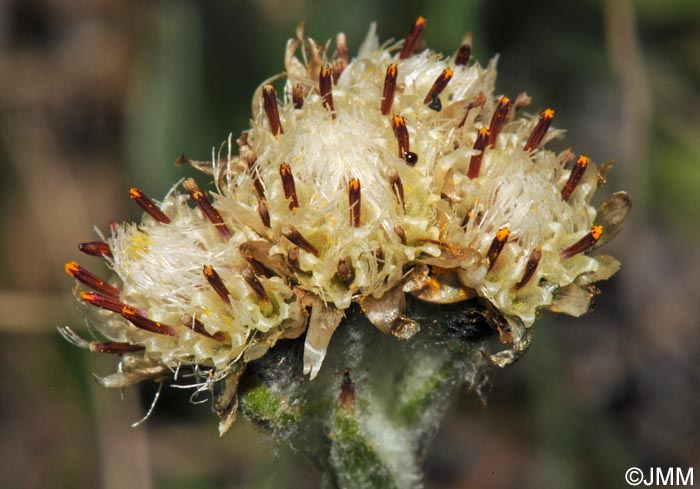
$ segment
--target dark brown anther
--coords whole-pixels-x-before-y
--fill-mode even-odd
[[[577,242],[561,251],[560,255],[562,259],[566,259],[583,252],[588,249],[599,240],[603,233],[603,226],[595,225],[591,229],[591,231],[584,236]]]
[[[199,334],[224,343],[226,337],[224,333],[218,330],[215,334],[210,334],[206,329],[204,325],[201,321],[194,317],[191,320],[189,319],[183,322],[184,326]]]
[[[80,282],[92,289],[103,294],[114,298],[118,298],[121,292],[119,289],[109,284],[82,267],[76,261],[72,261],[65,264],[65,272]]]
[[[191,177],[182,182],[185,189],[196,203],[203,215],[214,225],[221,235],[224,240],[230,239],[232,235],[231,231],[225,223],[220,213],[212,204],[200,189],[196,182]]]
[[[360,181],[354,177],[349,183],[349,196],[350,218],[351,227],[360,227],[361,211],[361,188]]]
[[[98,241],[89,242],[81,243],[78,246],[79,250],[87,255],[96,256],[111,257],[112,255],[111,250],[108,244],[104,242]]]
[[[458,123],[458,128],[463,127],[466,122],[467,118],[469,114],[472,109],[482,107],[485,103],[487,99],[485,93],[480,91],[468,105],[467,105],[465,114],[463,118],[459,124]]]
[[[265,186],[264,188],[258,172],[258,167],[254,164],[258,160],[258,156],[248,145],[245,148],[241,150],[241,156],[246,163],[251,180],[253,180],[253,186],[259,199],[265,199]]]
[[[292,92],[293,105],[295,109],[299,110],[302,109],[304,102],[304,91],[303,87],[301,83],[298,83],[294,85]]]
[[[343,409],[351,411],[354,410],[356,398],[355,387],[350,374],[350,369],[345,369],[342,373],[342,379],[338,401],[340,405]]]
[[[266,292],[264,287],[260,281],[257,277],[251,270],[246,268],[242,272],[243,278],[253,291],[260,302],[265,303],[270,303],[269,298]]]
[[[131,188],[129,192],[130,194],[130,198],[136,202],[142,209],[154,219],[160,223],[169,224],[171,221],[169,217],[165,215],[157,205],[147,196],[140,190],[136,188]]]
[[[536,125],[530,135],[524,148],[524,150],[529,152],[538,148],[552,121],[554,116],[554,110],[547,108],[540,115],[540,117]]]
[[[266,199],[258,199],[257,210],[263,224],[266,228],[270,228],[271,226],[270,216],[268,207]]]
[[[404,212],[406,208],[405,203],[404,187],[403,186],[402,181],[398,173],[395,169],[392,168],[387,171],[387,176],[393,192],[397,200],[401,205]]]
[[[531,254],[525,267],[523,275],[520,281],[514,285],[515,290],[519,290],[529,283],[536,271],[541,258],[541,250],[537,249],[534,249]]]
[[[567,201],[569,199],[579,183],[590,161],[588,157],[582,155],[578,157],[566,183],[561,192],[562,200]]]
[[[494,112],[490,123],[489,130],[490,134],[489,145],[491,147],[495,146],[497,139],[510,112],[513,102],[507,97],[504,96],[499,99],[499,102]]]
[[[398,154],[400,158],[404,159],[408,164],[412,165],[416,163],[419,157],[414,153],[410,151],[410,146],[409,135],[405,121],[403,117],[399,115],[394,115],[391,121],[393,130],[398,142]]]
[[[407,244],[407,238],[404,229],[400,226],[395,224],[393,229],[396,234],[399,238],[402,244],[405,245]]]
[[[471,55],[472,47],[470,43],[465,43],[460,46],[455,59],[455,65],[459,66],[463,65],[467,65],[469,61]]]
[[[488,270],[491,270],[494,266],[504,247],[506,243],[510,233],[509,229],[505,227],[498,230],[494,239],[491,244],[487,253],[487,257],[489,262]]]
[[[352,268],[349,264],[347,260],[342,258],[338,261],[337,270],[337,274],[339,279],[344,283],[348,285],[351,283],[354,278],[354,272]]]
[[[424,99],[424,104],[428,105],[441,94],[453,76],[454,72],[450,67],[444,69],[434,82],[431,88]]]
[[[256,275],[260,275],[269,278],[276,275],[262,263],[255,258],[252,251],[249,247],[245,246],[241,246],[239,250],[241,254],[251,267],[253,271]]]
[[[326,66],[320,71],[319,76],[319,92],[321,96],[323,105],[327,110],[334,111],[334,105],[332,91],[332,70],[330,66]]]
[[[461,224],[462,229],[466,229],[467,226],[470,220],[473,216],[473,212],[472,211],[468,211],[465,216]]]
[[[468,171],[468,178],[473,179],[479,176],[480,169],[484,153],[488,145],[490,138],[490,130],[483,128],[479,130],[473,149],[481,151],[478,154],[472,155]]]
[[[298,273],[302,272],[300,266],[299,259],[300,247],[294,246],[288,249],[287,256],[287,261],[290,266],[294,271]]]
[[[384,115],[388,115],[392,107],[397,81],[397,64],[390,64],[387,68],[384,82],[381,106],[381,113]]]
[[[120,355],[133,352],[142,351],[146,348],[142,346],[123,342],[89,342],[89,349],[91,352],[115,354]]]
[[[290,166],[286,163],[282,163],[280,166],[280,174],[285,196],[289,201],[289,209],[293,210],[299,207],[294,178]]]
[[[220,276],[212,266],[208,265],[203,265],[203,273],[205,277],[209,284],[223,301],[227,304],[231,304],[230,298],[230,294],[226,286]]]
[[[416,47],[417,42],[421,34],[425,27],[426,21],[423,17],[419,16],[414,23],[404,41],[399,57],[402,60],[409,58],[413,53]]]
[[[264,109],[269,123],[271,132],[275,136],[277,136],[284,133],[280,119],[276,95],[274,87],[268,84],[263,86],[262,91]]]
[[[80,294],[81,299],[85,302],[96,307],[121,314],[121,311],[125,305],[115,298],[115,297],[103,295],[95,292],[83,291]]]
[[[121,311],[121,315],[136,327],[151,332],[161,334],[167,336],[177,336],[177,330],[171,326],[150,319],[141,314],[137,309],[129,306],[124,306]]]
[[[374,250],[373,251],[373,255],[376,261],[379,262],[384,262],[385,260],[385,256],[382,248],[380,247],[379,247]]]
[[[316,257],[320,257],[320,251],[309,242],[294,226],[290,225],[286,225],[281,228],[281,234],[285,237],[291,242],[300,248],[312,254]]]

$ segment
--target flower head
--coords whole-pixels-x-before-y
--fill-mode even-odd
[[[253,95],[251,127],[237,139],[238,148],[207,163],[189,162],[214,178],[212,192],[189,179],[174,187],[160,204],[134,188],[130,197],[146,211],[141,222],[115,225],[105,242],[85,243],[82,251],[106,258],[115,275],[108,284],[72,262],[65,269],[90,291],[78,290],[78,300],[89,305],[88,319],[108,342],[86,344],[94,350],[126,354],[121,371],[102,380],[107,386],[119,386],[162,375],[184,363],[211,367],[219,379],[260,357],[280,339],[305,335],[304,370],[313,378],[318,372],[333,332],[352,303],[357,303],[380,331],[408,340],[420,326],[405,314],[406,294],[434,303],[452,303],[478,297],[486,300],[510,323],[501,340],[515,343],[514,350],[493,356],[494,362],[505,365],[527,346],[532,324],[541,308],[576,315],[587,312],[593,292],[590,283],[610,277],[620,266],[614,258],[589,254],[617,233],[631,203],[625,193],[617,193],[597,211],[589,202],[605,178],[590,158],[567,151],[558,154],[546,149],[547,142],[563,133],[550,127],[555,112],[548,108],[533,116],[520,114],[529,97],[495,96],[495,60],[484,67],[470,61],[470,44],[466,41],[452,57],[414,49],[426,22],[419,17],[404,41],[379,45],[373,25],[354,59],[349,58],[344,36],[338,35],[335,57],[329,58],[324,46],[300,35],[286,44],[285,73],[263,83]],[[278,94],[272,83],[279,79],[286,81]]]

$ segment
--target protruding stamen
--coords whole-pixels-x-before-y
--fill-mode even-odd
[[[312,254],[318,258],[320,255],[320,251],[309,242],[294,226],[290,225],[286,225],[281,228],[281,234],[285,237],[291,242],[296,245],[300,248]]]
[[[398,151],[399,157],[405,160],[408,164],[412,165],[416,163],[418,159],[417,155],[410,151],[410,146],[409,135],[405,120],[401,115],[394,115],[391,122],[398,144]]]
[[[167,336],[177,336],[177,330],[171,326],[150,319],[141,314],[137,309],[129,306],[124,306],[121,311],[121,315],[136,327],[151,332],[161,334]]]
[[[461,227],[465,229],[466,229],[467,226],[470,220],[473,216],[473,212],[472,211],[468,211],[465,216],[461,224]]]
[[[475,108],[481,107],[486,103],[487,98],[484,92],[479,92],[469,104],[466,108],[465,114],[463,118],[457,127],[460,128],[464,126],[466,122],[468,116],[471,110]]]
[[[454,72],[450,67],[444,69],[434,82],[431,88],[424,99],[424,104],[429,105],[435,96],[439,96],[445,88],[453,76]]]
[[[372,253],[376,261],[379,262],[383,263],[385,261],[385,257],[382,247],[377,247],[379,248],[374,249]]]
[[[260,281],[257,277],[251,270],[246,268],[242,273],[243,277],[246,282],[251,288],[257,297],[259,301],[265,303],[270,303],[269,298],[266,291],[264,287]]]
[[[405,245],[407,244],[407,238],[405,232],[403,228],[397,224],[396,226],[395,224],[393,229],[396,234],[399,238],[402,244]]]
[[[276,95],[275,88],[271,85],[268,84],[263,86],[262,91],[264,109],[269,123],[271,132],[275,136],[277,136],[284,133],[280,119]]]
[[[340,280],[346,284],[351,283],[354,278],[354,272],[352,268],[349,264],[347,260],[342,258],[338,261],[337,270],[337,274]]]
[[[263,224],[266,228],[270,228],[271,226],[270,216],[268,207],[266,199],[259,199],[258,202],[257,210]]]
[[[130,194],[130,198],[136,202],[142,209],[154,219],[160,223],[169,224],[171,221],[169,217],[165,215],[155,203],[139,189],[135,188],[131,188],[129,192]]]
[[[226,286],[220,276],[212,266],[208,265],[203,265],[203,273],[206,279],[210,285],[222,300],[227,304],[231,304],[230,298],[230,294]]]
[[[470,43],[465,43],[460,46],[455,59],[455,63],[457,66],[466,65],[468,64],[471,55],[472,47]]]
[[[195,201],[200,210],[204,215],[217,229],[223,238],[227,240],[231,238],[232,234],[219,212],[212,204],[200,189],[196,182],[192,178],[188,178],[183,182],[183,186],[190,195]]]
[[[470,162],[468,173],[468,178],[473,179],[479,176],[480,169],[484,153],[490,139],[490,130],[483,128],[479,130],[473,149],[481,151],[478,154],[472,155]]]
[[[283,188],[285,196],[289,201],[289,209],[293,210],[299,207],[294,178],[290,166],[286,163],[282,163],[280,166],[280,174],[282,181]]]
[[[397,77],[397,64],[390,64],[387,68],[384,82],[381,106],[381,113],[384,115],[388,115],[391,109],[393,102],[396,87]]]
[[[302,109],[304,102],[304,91],[303,87],[301,83],[298,83],[294,85],[292,92],[293,105],[295,109],[299,110]]]
[[[330,66],[326,66],[320,71],[319,76],[319,90],[322,100],[323,105],[327,110],[334,111],[334,105],[332,91],[332,70]]]
[[[300,249],[295,245],[288,250],[287,255],[287,261],[293,270],[298,273],[302,271],[300,267],[299,258]]]
[[[89,349],[91,352],[106,353],[120,355],[131,352],[142,351],[146,348],[142,346],[123,342],[89,342]]]
[[[114,297],[103,295],[95,292],[83,291],[80,294],[81,299],[87,303],[96,307],[121,314],[121,310],[126,306]]]
[[[360,227],[361,209],[361,188],[360,181],[354,177],[349,183],[349,195],[350,217],[350,222],[352,227]]]
[[[387,176],[393,192],[397,200],[401,205],[405,213],[405,202],[404,189],[401,178],[398,173],[395,169],[392,168],[387,171]]]
[[[404,41],[399,57],[401,60],[409,58],[413,53],[416,47],[417,42],[426,25],[426,21],[423,17],[419,16],[414,23]]]
[[[489,128],[490,133],[489,146],[491,147],[495,146],[499,134],[510,112],[513,102],[506,96],[501,97],[492,117]]]
[[[540,261],[541,257],[541,250],[537,249],[534,249],[531,254],[527,263],[522,277],[520,281],[514,285],[515,290],[519,290],[525,286],[531,280],[534,275]]]
[[[581,155],[577,159],[575,164],[570,173],[568,180],[562,190],[561,193],[562,200],[568,201],[581,179],[590,161],[588,157]]]
[[[65,272],[88,287],[107,296],[118,298],[121,292],[118,288],[114,287],[85,269],[76,262],[72,261],[65,264]]]
[[[248,263],[251,267],[253,271],[256,275],[261,275],[269,278],[275,275],[273,272],[262,263],[255,258],[252,251],[249,247],[241,246],[239,249],[243,257]]]
[[[490,246],[487,253],[487,257],[489,261],[489,265],[488,269],[491,270],[494,266],[504,247],[506,243],[510,233],[509,229],[505,227],[498,230],[495,237]]]
[[[591,231],[584,236],[577,242],[561,251],[560,255],[562,259],[567,259],[588,249],[599,240],[603,233],[603,226],[595,225],[591,229]]]
[[[221,342],[225,341],[226,336],[223,332],[219,331],[215,332],[214,334],[210,334],[206,329],[203,323],[195,317],[191,319],[184,322],[184,326],[199,334]]]
[[[108,244],[104,242],[98,241],[89,242],[81,243],[78,246],[79,250],[87,255],[96,256],[111,257],[112,255],[111,250]]]
[[[531,133],[524,148],[525,151],[532,151],[538,148],[552,121],[554,116],[554,110],[547,108],[540,115],[540,117],[535,127]]]

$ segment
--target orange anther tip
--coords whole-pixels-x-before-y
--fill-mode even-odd
[[[603,226],[599,225],[596,225],[592,227],[591,231],[591,235],[596,242],[602,235],[603,233]]]
[[[496,239],[499,241],[503,241],[507,239],[510,233],[509,229],[507,227],[499,230],[496,234]]]
[[[553,109],[547,108],[542,113],[542,117],[546,119],[550,119],[550,120],[554,118],[555,112]]]
[[[65,272],[72,276],[78,271],[80,267],[78,263],[74,261],[72,261],[65,264]]]

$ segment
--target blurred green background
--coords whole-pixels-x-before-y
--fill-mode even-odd
[[[94,225],[105,230],[111,220],[134,220],[140,212],[128,199],[128,187],[135,185],[158,198],[186,171],[173,165],[180,152],[202,160],[232,132],[235,136],[248,125],[251,95],[259,82],[283,69],[284,44],[304,17],[308,34],[321,42],[344,30],[351,53],[360,45],[370,21],[376,20],[381,39],[402,38],[418,14],[429,19],[424,38],[432,49],[452,54],[467,31],[474,33],[474,55],[482,64],[500,52],[498,91],[512,97],[524,90],[533,97],[532,112],[549,106],[557,110],[556,125],[568,129],[567,138],[552,147],[588,153],[595,161],[616,161],[603,195],[624,188],[636,202],[625,231],[606,251],[622,259],[623,271],[604,285],[595,311],[580,320],[544,315],[531,350],[516,366],[496,373],[486,408],[468,392],[460,396],[433,445],[426,467],[428,488],[625,488],[624,473],[629,466],[693,467],[700,480],[700,251],[700,3],[696,0],[588,0],[580,2],[459,1],[277,0],[246,1],[6,0],[0,3],[0,176],[0,488],[278,488],[315,487],[320,479],[292,450],[280,448],[240,419],[223,439],[208,405],[189,405],[187,393],[164,387],[162,400],[151,419],[139,428],[129,428],[148,409],[155,387],[129,388],[125,399],[96,385],[90,374],[112,372],[117,359],[82,352],[58,338],[56,325],[82,325],[71,296],[72,281],[63,273],[64,262],[80,258],[76,243],[95,239]]]

